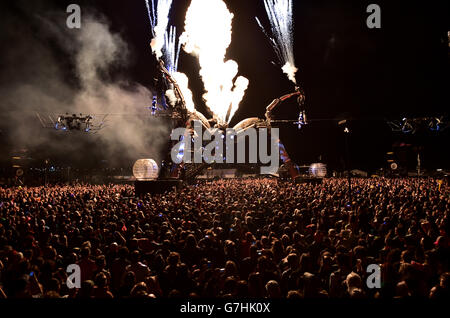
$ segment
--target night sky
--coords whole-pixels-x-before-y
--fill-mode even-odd
[[[310,124],[299,131],[296,125],[282,125],[281,130],[282,141],[297,164],[308,164],[320,160],[335,169],[342,169],[344,137],[336,122],[341,119],[350,119],[350,147],[352,168],[372,170],[386,165],[386,152],[391,151],[393,143],[405,142],[414,145],[425,145],[422,164],[430,168],[447,168],[449,163],[448,144],[449,131],[439,136],[430,134],[408,137],[392,133],[384,120],[423,116],[448,115],[449,51],[447,39],[449,6],[447,1],[336,1],[294,0],[295,57],[298,69],[297,78],[306,93],[306,108]],[[250,86],[231,124],[235,124],[248,117],[264,116],[265,108],[273,99],[293,91],[293,85],[272,61],[276,60],[274,52],[253,18],[257,16],[269,27],[262,0],[226,0],[229,10],[234,13],[232,42],[226,57],[239,63],[239,74],[250,79]],[[66,5],[76,2],[84,9],[92,8],[106,16],[110,21],[113,31],[119,32],[130,48],[130,64],[124,72],[130,78],[148,88],[153,86],[156,69],[149,45],[151,34],[144,0],[120,1],[65,1],[31,1],[28,13],[12,1],[4,6],[2,14],[22,16],[32,13],[38,14],[47,10],[65,11]],[[201,96],[203,91],[196,58],[181,52],[179,70],[188,74],[197,107],[200,111],[206,112]],[[382,29],[368,29],[366,25],[366,8],[369,3],[377,3],[382,9]],[[184,16],[190,1],[174,0],[170,21],[182,32],[184,24]],[[275,116],[280,119],[297,119],[298,109],[294,101],[283,104]],[[412,149],[409,155],[409,164],[414,165]],[[2,50],[8,50],[8,45],[2,42]],[[2,139],[7,135],[7,131],[2,130]],[[61,63],[66,63],[61,53]]]

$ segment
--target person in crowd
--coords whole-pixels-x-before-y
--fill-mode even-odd
[[[130,298],[178,297],[323,298],[417,298],[448,299],[450,275],[449,265],[450,247],[450,194],[448,185],[431,178],[378,178],[352,179],[352,196],[348,195],[348,179],[327,178],[320,184],[298,184],[270,178],[201,181],[180,190],[135,198],[133,186],[127,185],[89,185],[85,184],[31,187],[0,188],[0,298]],[[77,264],[81,271],[81,288],[68,288],[66,267]],[[367,269],[370,264],[379,267],[381,288],[372,288],[367,283],[371,278]]]

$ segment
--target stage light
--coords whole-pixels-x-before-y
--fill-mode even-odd
[[[387,122],[391,129],[396,132],[398,131],[407,134],[414,134],[423,131],[424,129],[436,132],[441,132],[448,127],[447,120],[444,119],[444,117],[423,117],[419,118],[404,118],[400,121],[389,121]]]
[[[177,159],[181,162],[184,156],[185,143],[181,143],[180,146],[179,151],[177,155]],[[184,136],[182,136],[181,140],[185,139],[184,138]]]
[[[140,181],[150,180],[154,180],[158,178],[159,170],[159,168],[155,160],[151,159],[140,159],[135,162],[135,163],[133,167],[133,174],[136,179]]]
[[[411,133],[415,132],[415,129],[413,125],[408,119],[404,118],[403,121],[404,123],[402,127],[402,132],[407,133]]]
[[[310,165],[309,169],[309,173],[313,176],[319,178],[323,178],[325,177],[327,173],[327,169],[325,164],[321,163],[314,163]]]
[[[431,131],[439,131],[441,128],[441,120],[438,118],[431,118],[429,123],[428,126]]]

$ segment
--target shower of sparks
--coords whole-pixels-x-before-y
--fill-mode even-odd
[[[149,18],[153,38],[151,44],[152,51],[153,51],[158,59],[163,59],[165,66],[169,72],[177,82],[185,101],[187,110],[194,112],[195,110],[195,106],[193,100],[193,95],[188,86],[189,80],[187,76],[183,73],[178,72],[178,67],[179,55],[181,47],[181,42],[177,40],[176,26],[169,26],[169,14],[172,3],[172,0],[158,0],[155,8],[155,1],[151,0],[151,6],[149,0],[145,0]],[[177,98],[173,89],[166,90],[166,95],[173,106],[177,103]]]
[[[296,83],[295,73],[299,70],[295,67],[295,63],[293,47],[293,11],[292,0],[264,0],[265,7],[271,26],[272,35],[271,37],[263,26],[260,20],[256,16],[256,21],[269,40],[274,49],[279,61],[281,67],[283,71],[293,83]]]
[[[151,7],[149,3],[149,0],[145,0],[148,12],[153,38],[151,42],[151,47],[153,51],[156,55],[158,59],[162,57],[163,53],[162,52],[165,42],[165,36],[166,32],[169,22],[169,14],[172,3],[172,0],[158,0],[156,8],[155,9],[155,5],[154,0],[151,1]]]
[[[168,70],[171,74],[175,73],[178,69],[178,65],[179,55],[181,47],[181,42],[177,41],[176,32],[176,26],[170,26],[168,31],[165,34],[165,38],[163,52],[164,59],[165,65]]]
[[[150,7],[149,2],[148,0],[145,0],[146,5],[149,19],[150,23],[151,31],[153,37],[155,37],[155,31],[154,33],[156,18],[154,14],[154,5],[153,0],[152,1],[152,7]]]

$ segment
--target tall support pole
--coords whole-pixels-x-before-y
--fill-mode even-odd
[[[338,125],[344,128],[343,130],[345,137],[345,162],[347,172],[348,186],[348,191],[349,201],[352,202],[351,178],[350,163],[349,141],[349,137],[350,131],[347,124],[347,120],[343,120],[338,122]]]
[[[348,185],[348,189],[349,201],[352,202],[352,197],[351,178],[350,161],[349,142],[349,134],[350,132],[348,128],[347,127],[344,129],[345,137],[345,145],[347,173]]]
[[[44,178],[44,187],[47,187],[48,179],[48,171],[49,159],[46,159],[45,162]]]
[[[417,157],[417,173],[420,178],[421,172],[421,163],[420,156],[420,152],[418,152]]]

